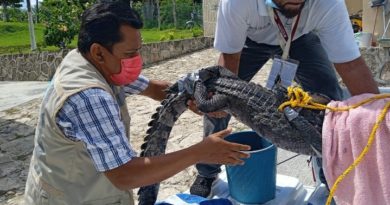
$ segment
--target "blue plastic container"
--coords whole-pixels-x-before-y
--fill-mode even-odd
[[[275,198],[276,186],[276,167],[277,149],[273,144],[261,137],[255,131],[244,131],[240,132],[234,133],[225,138],[225,140],[242,144],[250,145],[252,149],[247,152],[251,154],[249,159],[244,159],[245,163],[244,165],[231,166],[227,165],[226,168],[230,194],[232,198],[241,203],[250,204],[262,204]]]

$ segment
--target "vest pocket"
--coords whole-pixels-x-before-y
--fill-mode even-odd
[[[41,188],[38,198],[39,198],[38,200],[40,205],[49,205],[49,198],[47,193],[42,189]]]
[[[32,172],[31,174],[31,168],[30,171],[26,184],[26,189],[24,199],[24,203],[20,203],[26,205],[34,204],[41,205],[48,205],[51,198],[49,194],[45,191],[39,183],[35,181],[36,177],[35,179]]]

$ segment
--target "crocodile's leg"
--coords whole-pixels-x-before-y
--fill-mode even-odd
[[[201,111],[206,113],[213,112],[221,110],[227,106],[228,101],[228,97],[225,95],[219,94],[215,94],[210,97],[207,95],[209,95],[206,87],[203,83],[199,82],[195,84],[195,90],[194,97],[197,103],[197,108]]]

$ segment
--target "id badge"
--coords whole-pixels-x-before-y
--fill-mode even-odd
[[[266,85],[267,88],[272,89],[279,80],[282,86],[287,88],[287,87],[291,86],[296,74],[297,69],[299,64],[299,61],[292,59],[283,60],[280,56],[275,56],[273,60],[273,62],[269,76]]]

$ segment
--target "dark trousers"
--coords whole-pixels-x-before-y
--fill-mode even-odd
[[[290,58],[294,59],[299,61],[299,66],[296,75],[296,80],[303,88],[306,91],[325,94],[332,99],[337,100],[342,100],[342,90],[338,83],[335,71],[333,65],[329,60],[327,55],[320,42],[319,38],[313,33],[309,33],[299,38],[292,42],[290,52]],[[250,81],[266,62],[275,55],[281,55],[282,53],[280,46],[275,46],[263,44],[259,44],[247,38],[245,45],[242,51],[238,76],[245,81]],[[204,118],[204,136],[208,136],[211,134],[227,128],[231,116],[230,115],[225,118],[212,118],[205,115]],[[214,164],[197,164],[196,167],[200,175],[208,177],[215,177],[221,170],[220,165]]]

